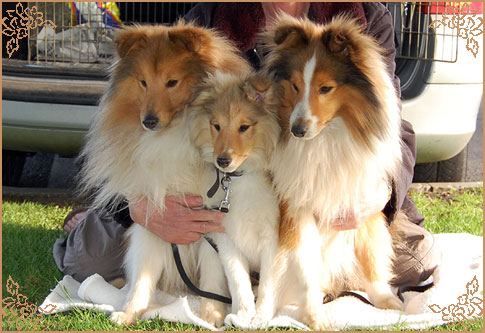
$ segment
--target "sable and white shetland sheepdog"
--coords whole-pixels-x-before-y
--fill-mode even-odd
[[[232,298],[232,324],[248,327],[252,319],[263,323],[272,318],[274,309],[274,287],[271,273],[278,246],[278,224],[279,216],[278,203],[266,171],[270,155],[277,143],[280,135],[274,92],[274,86],[269,79],[253,73],[246,77],[217,73],[206,80],[194,101],[190,105],[187,111],[192,118],[190,122],[190,132],[195,146],[200,149],[202,157],[207,163],[205,167],[204,183],[207,190],[219,185],[217,173],[222,180],[224,174],[238,173],[225,183],[229,188],[230,209],[222,222],[225,228],[226,233],[215,233],[210,235],[218,247],[220,259],[215,261],[212,255],[214,249],[207,243],[200,245],[200,285],[201,289],[215,293],[228,295],[227,284]],[[222,303],[202,298],[201,317],[217,327],[224,322],[225,307]],[[260,280],[256,306],[250,278],[250,270],[260,272]],[[218,206],[225,196],[225,192],[220,188],[211,198],[205,197],[205,203],[209,206]]]
[[[185,193],[199,194],[199,178],[197,173],[200,156],[197,150],[191,145],[187,131],[185,107],[193,96],[193,89],[211,72],[218,70],[237,74],[249,72],[249,65],[238,54],[234,46],[214,31],[179,22],[174,27],[158,26],[135,26],[122,29],[115,39],[118,59],[113,65],[109,87],[101,102],[100,109],[93,122],[82,155],[85,161],[82,177],[85,190],[96,189],[94,205],[101,207],[125,197],[131,203],[146,197],[158,210],[163,211],[165,195]],[[130,324],[150,306],[156,287],[174,293],[184,288],[184,284],[177,272],[170,245],[144,228],[135,224],[128,230],[128,248],[125,257],[126,278],[129,288],[127,303],[124,313],[114,313],[112,319],[119,323]],[[195,281],[197,260],[196,253],[198,244],[179,247],[182,261],[190,277]]]
[[[286,272],[279,272],[282,277],[280,297],[299,297],[301,320],[315,328],[322,328],[326,323],[318,310],[322,302],[322,292],[335,294],[342,290],[365,289],[373,305],[381,308],[400,309],[402,305],[388,283],[393,275],[392,271],[393,247],[384,216],[379,214],[364,222],[358,230],[338,231],[330,229],[327,222],[337,220],[365,201],[374,202],[378,187],[389,185],[401,162],[400,113],[396,93],[376,42],[364,33],[354,20],[343,17],[336,18],[326,26],[317,25],[308,20],[299,20],[286,16],[280,16],[273,28],[261,36],[269,52],[265,66],[267,71],[273,75],[281,90],[281,106],[279,113],[283,130],[282,139],[271,158],[270,166],[273,176],[273,183],[280,200],[279,258],[294,267]],[[299,283],[303,290],[295,288]]]

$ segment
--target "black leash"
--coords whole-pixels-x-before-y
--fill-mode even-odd
[[[374,306],[371,302],[361,295],[357,293],[349,291],[344,291],[335,297],[330,294],[325,295],[323,299],[323,304],[329,303],[337,298],[347,296],[351,296],[356,298],[365,303]],[[435,285],[432,282],[425,285],[419,286],[403,286],[399,287],[397,295],[400,300],[404,303],[403,293],[409,291],[420,292],[424,292]]]
[[[188,288],[195,293],[203,297],[216,300],[228,304],[232,304],[231,298],[205,291],[201,290],[194,285],[190,280],[186,273],[182,264],[177,244],[171,244],[177,269],[182,279]]]
[[[342,291],[337,297],[351,296],[356,298],[365,303],[370,305],[374,305],[372,303],[363,296],[357,293],[349,291]]]
[[[207,194],[208,198],[212,198],[218,190],[220,182],[220,173],[221,171],[217,168],[215,166],[216,176],[216,180],[215,182],[208,191]],[[243,172],[241,171],[235,171],[231,173],[224,173],[224,177],[228,176],[229,177],[239,177],[243,175]]]
[[[323,299],[323,304],[325,304],[333,301],[337,298],[343,297],[346,296],[350,296],[354,297],[367,304],[372,305],[372,303],[364,297],[361,295],[357,293],[349,291],[344,291],[339,294],[336,297],[331,294],[326,294]]]
[[[432,282],[429,283],[421,286],[403,286],[399,287],[397,296],[404,302],[404,299],[402,294],[405,292],[411,291],[418,292],[424,292],[434,286],[434,283]]]
[[[181,261],[179,250],[177,244],[171,244],[172,250],[177,269],[182,279],[188,288],[196,294],[203,297],[216,300],[228,304],[232,304],[231,298],[202,290],[198,288],[192,283],[187,275],[185,270]],[[243,172],[223,173],[223,177],[220,181],[220,170],[216,168],[216,180],[207,193],[207,197],[212,198],[218,190],[220,184],[226,194],[224,199],[219,206],[218,210],[222,211],[226,213],[229,211],[229,206],[228,197],[230,192],[229,185],[231,181],[230,177],[237,177],[242,176]],[[218,252],[217,246],[212,239],[204,234],[203,236],[216,252]]]
[[[228,304],[232,304],[231,298],[201,290],[192,283],[188,277],[181,261],[179,250],[177,244],[171,244],[177,269],[183,281],[189,289],[200,296],[207,298],[212,299]],[[242,176],[242,172],[223,173],[223,177],[220,181],[220,170],[216,168],[216,180],[207,193],[208,198],[212,198],[218,190],[220,184],[225,192],[225,197],[219,206],[218,210],[222,211],[227,213],[230,206],[228,200],[228,196],[230,192],[229,186],[231,181],[230,177],[237,177]],[[336,298],[347,296],[351,296],[356,298],[367,304],[372,305],[372,303],[360,294],[349,291],[344,291],[335,297],[330,294],[325,295],[323,299],[323,304],[329,303]],[[423,292],[432,287],[433,283],[432,282],[423,286],[410,286],[400,287],[397,294],[401,301],[404,301],[402,293],[409,291]],[[203,235],[206,240],[213,248],[217,253],[218,251],[217,245],[210,237]],[[251,276],[259,281],[259,274],[251,271]]]

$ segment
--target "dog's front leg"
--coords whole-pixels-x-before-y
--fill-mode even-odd
[[[261,248],[265,249],[261,255],[260,279],[258,289],[258,296],[256,304],[256,315],[252,322],[255,327],[264,327],[273,318],[275,310],[275,290],[278,278],[278,269],[276,266],[276,258],[278,243],[277,237],[273,237],[270,235],[265,240],[266,244]]]
[[[323,294],[321,290],[322,259],[321,254],[321,243],[320,234],[314,217],[312,211],[300,211],[295,219],[296,229],[299,233],[296,247],[295,256],[297,266],[301,274],[303,288],[300,310],[302,321],[314,329],[320,330],[324,328],[324,319],[321,312],[321,307],[323,299]]]
[[[392,265],[392,258],[394,258],[394,253],[391,236],[386,226],[387,222],[382,212],[367,221],[359,229],[359,235],[356,239],[355,249],[356,257],[364,276],[364,289],[368,295],[371,303],[378,308],[385,309],[393,309],[400,310],[403,308],[403,304],[397,296],[393,293],[389,282],[393,278]],[[379,241],[368,244],[368,239],[377,240]]]
[[[249,270],[249,263],[244,257],[240,250],[236,248],[231,240],[224,234],[217,234],[217,242],[220,256],[228,282],[228,284],[232,299],[232,313],[236,315],[229,315],[233,318],[231,321],[242,327],[248,327],[251,320],[256,313],[254,296],[251,285]]]
[[[136,323],[136,319],[141,316],[148,307],[155,291],[157,283],[161,275],[163,268],[163,260],[155,253],[158,251],[165,251],[169,249],[170,245],[154,234],[139,225],[134,224],[129,231],[129,244],[127,252],[125,256],[125,264],[127,280],[129,287],[127,297],[127,303],[123,312],[114,312],[111,316],[111,320],[118,324],[131,325]]]
[[[199,252],[200,289],[228,297],[229,297],[229,290],[228,290],[226,278],[222,264],[218,254],[207,241],[203,240],[202,241]],[[224,303],[214,300],[202,297],[200,314],[201,318],[213,326],[218,327],[223,324],[226,313],[226,306]]]

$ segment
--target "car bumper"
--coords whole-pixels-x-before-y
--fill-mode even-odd
[[[467,145],[475,130],[478,112],[483,93],[483,84],[428,84],[422,94],[416,98],[403,101],[402,117],[412,124],[416,134],[417,150],[417,163],[429,163],[448,159],[458,154]]]
[[[91,119],[98,107],[93,106],[61,104],[41,103],[37,103],[3,100],[2,105],[3,114],[2,135],[3,149],[33,152],[39,152],[37,151],[56,153],[65,156],[73,156],[78,153],[84,141],[84,137],[88,130]]]
[[[77,154],[82,146],[92,118],[97,108],[97,103],[107,86],[107,82],[103,80],[74,79],[70,78],[64,79],[49,77],[16,76],[2,75],[2,90],[2,135],[3,149],[31,152],[47,152],[59,154],[65,156],[73,156]]]

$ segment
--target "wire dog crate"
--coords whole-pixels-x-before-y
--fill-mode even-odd
[[[110,63],[113,53],[112,43],[115,29],[123,25],[129,25],[134,23],[153,24],[171,24],[186,13],[196,3],[169,3],[141,2],[137,3],[115,2],[29,2],[23,4],[25,9],[23,16],[30,16],[33,21],[39,20],[37,24],[31,25],[27,32],[28,41],[25,50],[21,50],[24,54],[13,56],[12,59],[24,59],[30,64],[62,65],[67,63],[72,64],[98,64],[105,65]]]
[[[51,21],[56,28],[49,27],[49,24],[35,24],[34,28],[28,29],[25,44],[12,58],[25,60],[30,64],[66,67],[76,63],[76,67],[105,67],[111,60],[113,53],[112,45],[113,33],[117,27],[134,23],[171,24],[190,10],[197,3],[112,2],[29,2],[24,4],[28,14],[37,19],[36,15],[42,14],[42,19]],[[473,14],[473,9],[463,3],[453,2],[399,2],[386,4],[394,20],[397,59],[408,59],[456,62],[458,55],[458,50],[460,29],[469,14]]]
[[[404,2],[402,3],[387,3],[386,5],[392,15],[394,22],[396,47],[397,51],[397,58],[419,60],[427,60],[447,62],[456,62],[458,57],[458,48],[459,44],[465,41],[459,39],[460,33],[470,22],[469,18],[477,12],[473,4],[461,2]]]

